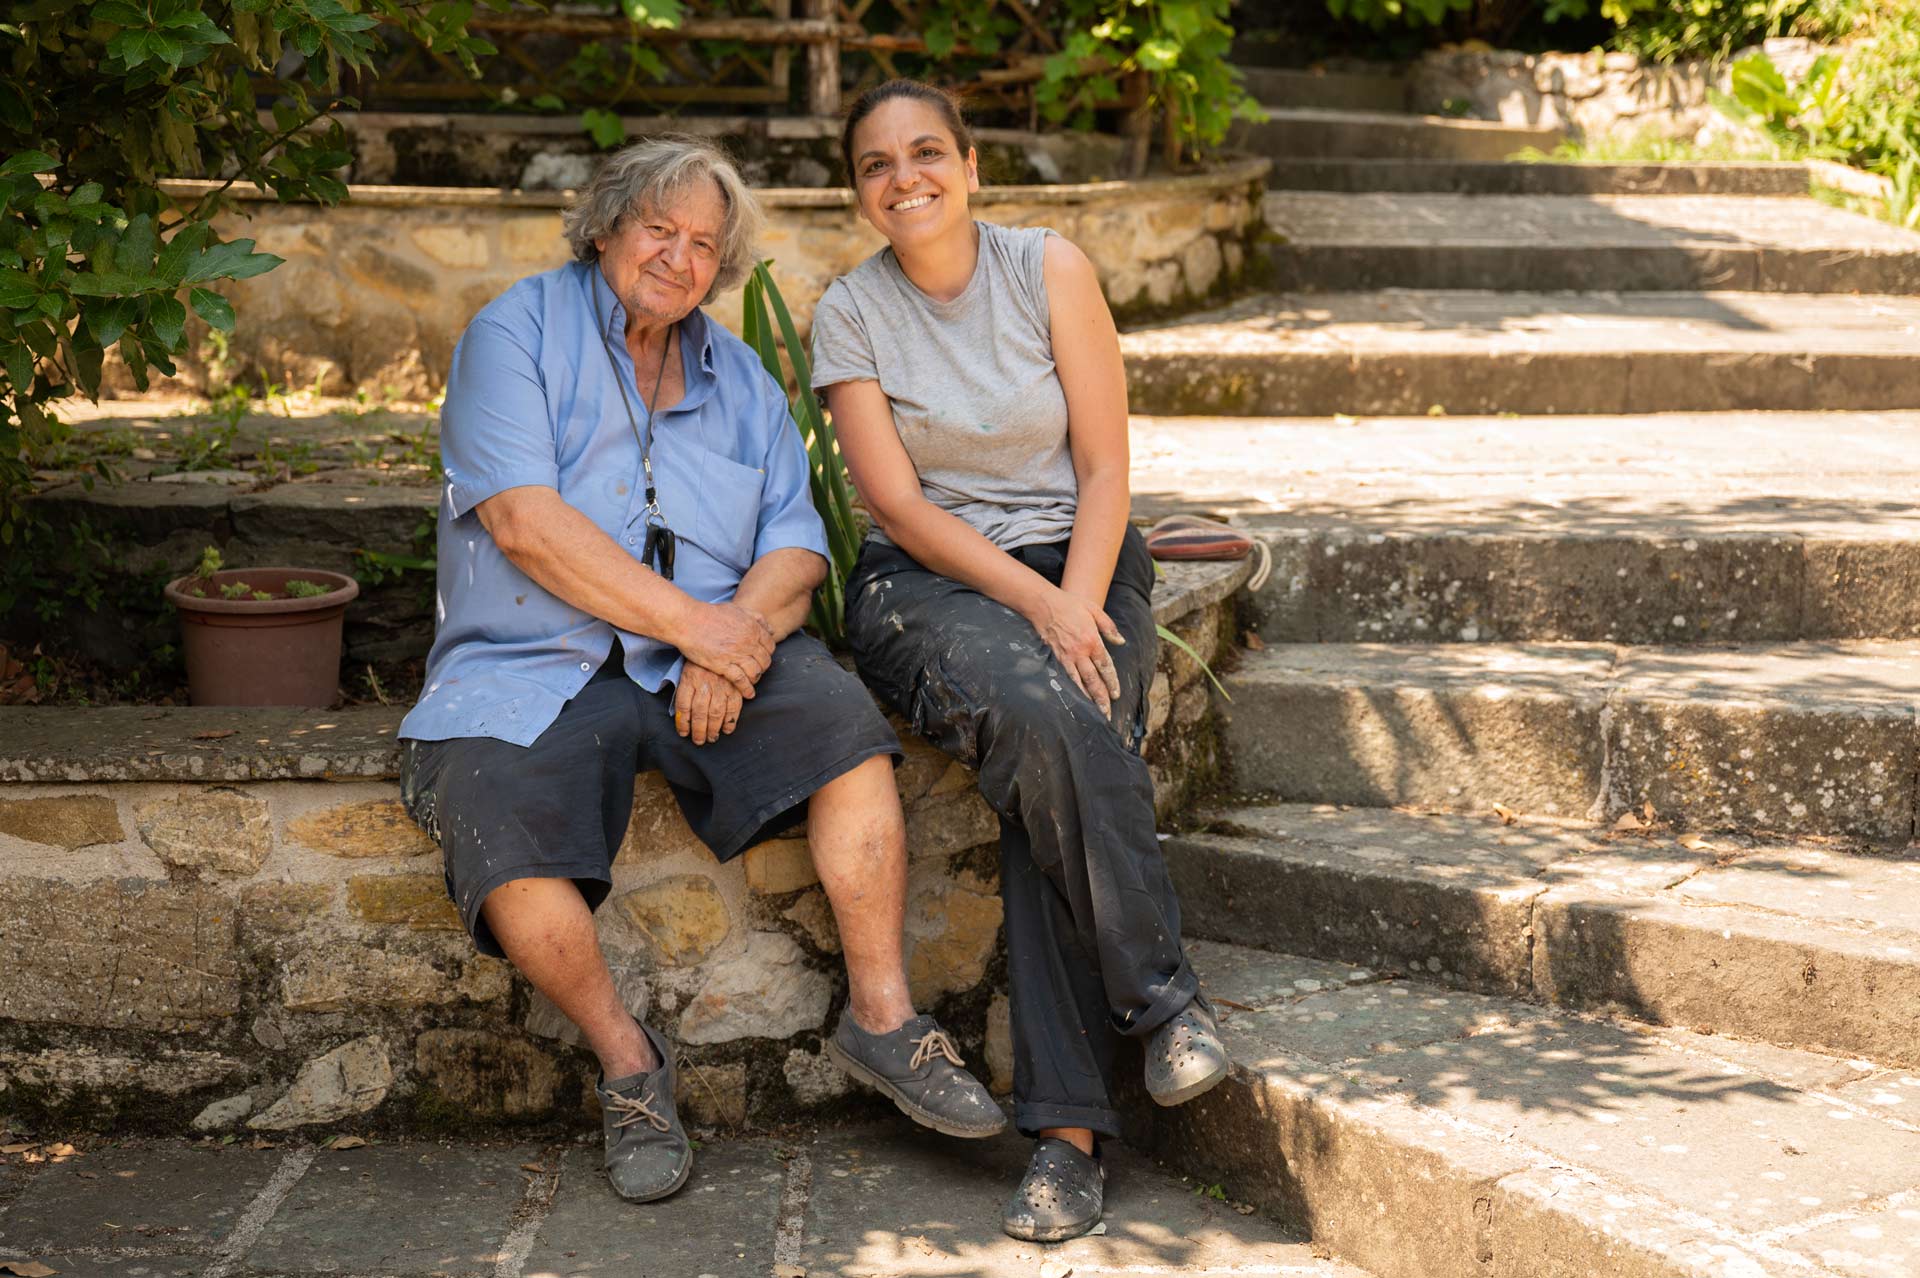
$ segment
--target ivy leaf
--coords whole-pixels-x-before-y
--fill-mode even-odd
[[[194,222],[180,228],[160,253],[157,270],[160,277],[169,285],[178,285],[183,282],[188,262],[204,242],[209,232],[209,226],[203,222]]]
[[[189,295],[193,310],[213,328],[221,332],[231,332],[235,323],[235,313],[230,302],[218,293],[202,288],[194,288]]]
[[[186,318],[186,308],[176,297],[162,296],[153,299],[148,318],[154,337],[169,351],[177,345],[183,335]],[[159,364],[161,360],[155,359],[155,365]]]
[[[89,330],[103,348],[110,346],[119,338],[137,314],[138,304],[133,298],[117,297],[87,306],[84,310]]]
[[[153,265],[157,242],[153,220],[149,214],[139,214],[130,220],[115,252],[115,265],[123,272],[145,272]]]
[[[34,306],[41,290],[32,277],[23,271],[8,269],[0,269],[0,308],[23,309]]]
[[[264,273],[283,263],[284,259],[276,255],[253,252],[254,240],[239,239],[213,245],[202,251],[186,269],[181,282],[188,283],[220,278],[243,279]]]
[[[53,171],[59,167],[59,162],[53,157],[41,151],[31,150],[11,155],[4,163],[0,163],[0,177],[9,177],[25,174],[34,174]]]
[[[89,15],[93,21],[110,23],[122,27],[144,28],[149,25],[148,17],[141,9],[123,0],[106,0],[93,6]]]

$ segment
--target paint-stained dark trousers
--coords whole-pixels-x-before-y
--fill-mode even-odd
[[[1047,1127],[1082,1127],[1117,1137],[1119,1121],[1110,1097],[1117,1039],[1149,1033],[1184,1007],[1198,988],[1181,946],[1179,908],[1156,838],[1151,775],[1139,754],[1158,643],[1150,606],[1153,566],[1138,533],[1129,528],[1105,606],[1127,643],[1110,647],[1122,687],[1108,718],[1074,684],[1024,617],[959,582],[933,573],[895,547],[868,542],[848,586],[847,624],[859,671],[870,687],[943,751],[978,770],[980,792],[1001,818],[1001,880],[1008,948],[1016,1126],[1030,1134]],[[1064,570],[1067,544],[1022,547],[1013,555],[1057,585]]]

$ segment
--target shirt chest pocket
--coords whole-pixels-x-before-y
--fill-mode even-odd
[[[752,563],[765,477],[764,472],[711,452],[703,452],[696,517],[689,537],[703,550],[727,566],[744,575]]]

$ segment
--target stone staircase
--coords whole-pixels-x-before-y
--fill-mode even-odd
[[[1920,778],[1920,655],[1910,586],[1920,534],[1912,457],[1920,436],[1920,239],[1787,195],[1761,170],[1388,163],[1351,156],[1303,160],[1268,200],[1281,293],[1126,338],[1136,409],[1135,454],[1143,506],[1209,508],[1264,538],[1276,562],[1220,701],[1226,785],[1165,841],[1199,968],[1223,1015],[1235,1072],[1217,1092],[1177,1111],[1134,1105],[1134,1137],[1197,1176],[1222,1182],[1378,1278],[1570,1275],[1911,1278],[1920,1266],[1920,866],[1913,849]]]

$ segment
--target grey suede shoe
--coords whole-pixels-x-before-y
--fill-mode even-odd
[[[1006,1117],[984,1087],[962,1067],[965,1062],[931,1015],[918,1015],[890,1034],[871,1035],[858,1026],[849,1011],[825,1046],[829,1058],[851,1077],[878,1090],[915,1121],[947,1135],[964,1138],[989,1138],[1006,1128]]]
[[[1229,1065],[1211,1005],[1199,994],[1185,1008],[1154,1031],[1145,1052],[1145,1082],[1152,1099],[1162,1106],[1175,1106],[1193,1099],[1214,1087],[1227,1076]]]
[[[1087,1155],[1067,1141],[1049,1137],[1038,1140],[1025,1176],[1015,1190],[1003,1216],[1003,1229],[1009,1236],[1026,1241],[1058,1242],[1085,1234],[1101,1219],[1106,1171],[1097,1157]]]
[[[658,1070],[601,1083],[595,1090],[603,1108],[603,1131],[606,1146],[605,1167],[612,1186],[624,1199],[645,1203],[671,1195],[687,1181],[693,1165],[692,1149],[676,1111],[674,1096],[674,1059],[672,1050],[660,1035],[643,1024],[641,1028],[663,1063]]]

